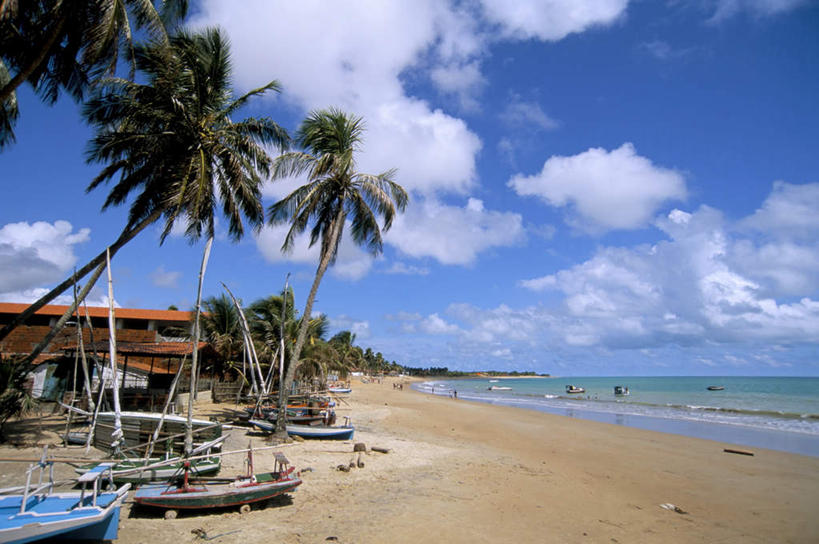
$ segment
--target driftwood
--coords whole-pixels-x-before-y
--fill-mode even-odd
[[[389,448],[378,447],[374,446],[370,448],[372,452],[373,451],[386,454],[390,452]]]
[[[740,454],[738,455],[755,456],[754,452],[744,450],[725,448],[723,451],[727,453]]]

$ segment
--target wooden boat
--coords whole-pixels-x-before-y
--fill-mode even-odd
[[[630,395],[630,393],[628,387],[617,385],[619,386],[614,386],[614,395],[617,396],[626,396]]]
[[[488,390],[493,391],[505,391],[510,390],[513,388],[506,386],[493,386],[495,385],[488,387]]]
[[[349,423],[343,426],[313,425],[286,424],[286,429],[289,436],[299,436],[303,438],[348,440],[353,438],[355,428]],[[271,422],[267,420],[251,419],[250,424],[266,432],[273,432],[275,429],[275,422]]]
[[[127,483],[112,492],[100,492],[100,480],[110,475],[110,464],[102,463],[76,480],[82,487],[80,491],[54,492],[53,471],[53,462],[47,460],[44,452],[43,461],[28,468],[26,486],[0,490],[0,543],[18,543],[57,539],[112,540],[117,538],[120,509],[130,487]],[[32,486],[32,473],[39,469],[38,484]],[[48,470],[47,484],[42,483],[46,466]],[[91,491],[87,489],[88,484],[92,485]]]
[[[712,391],[719,391],[724,390],[724,386],[709,386],[708,385],[707,390]]]
[[[565,392],[571,394],[584,393],[585,389],[584,388],[572,385],[566,385]]]
[[[146,443],[151,439],[161,417],[161,413],[124,411],[120,415],[124,437],[124,442],[120,445],[124,449]],[[155,448],[156,453],[166,453],[169,445],[173,451],[181,451],[184,446],[183,440],[187,418],[182,416],[172,415],[165,415],[161,437],[156,443]],[[114,412],[102,412],[98,414],[93,441],[94,446],[105,451],[112,451],[114,424],[115,416]],[[192,419],[193,431],[198,440],[205,442],[217,439],[222,435],[222,426],[213,422],[199,419]],[[168,445],[164,438],[175,434],[177,438]]]
[[[347,394],[351,393],[352,389],[348,387],[329,387],[328,390],[329,392],[337,394]]]
[[[302,483],[298,474],[294,474],[295,467],[289,467],[289,461],[280,452],[274,455],[275,461],[274,472],[253,474],[252,452],[248,452],[248,475],[233,479],[227,478],[214,478],[193,480],[189,479],[187,470],[182,482],[178,484],[149,484],[138,487],[134,495],[134,502],[140,506],[164,509],[166,519],[175,518],[178,510],[197,510],[235,506],[241,506],[240,512],[250,511],[250,504],[260,502],[291,491]]]
[[[184,474],[186,461],[178,456],[173,456],[169,453],[164,457],[158,457],[135,459],[126,458],[108,463],[113,465],[111,471],[114,482],[138,484],[150,482],[167,481],[182,478]],[[219,472],[221,465],[221,457],[214,455],[191,460],[189,464],[189,473],[197,476],[203,476]],[[228,436],[223,436],[215,440],[197,447],[191,453],[192,457],[204,452],[210,453],[211,449],[223,442]],[[98,464],[88,464],[74,469],[79,474],[83,474],[94,468]]]

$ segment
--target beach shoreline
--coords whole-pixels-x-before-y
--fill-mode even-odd
[[[353,442],[308,441],[282,445],[281,450],[302,473],[303,486],[278,505],[243,515],[231,510],[169,520],[125,506],[117,542],[125,544],[165,541],[196,542],[193,529],[220,536],[212,542],[365,542],[416,542],[421,539],[437,542],[815,542],[819,534],[815,505],[819,503],[819,458],[753,448],[753,457],[724,452],[731,444],[571,418],[505,406],[496,406],[393,388],[394,378],[379,383],[353,383],[353,392],[338,403],[341,415],[351,415],[357,431]],[[240,428],[230,430],[227,448],[269,445],[263,437]],[[362,457],[364,466],[343,473],[336,468],[351,461],[354,442],[389,449],[387,454],[370,451]],[[23,466],[3,462],[2,486],[14,485]],[[197,405],[197,415],[223,417],[233,405]],[[2,456],[39,456],[39,449],[1,446]],[[241,472],[244,459],[237,456],[225,459],[222,473]],[[256,455],[257,471],[273,460],[269,449]],[[46,431],[34,435],[37,442],[50,439]],[[676,506],[686,514],[664,508],[663,504]]]

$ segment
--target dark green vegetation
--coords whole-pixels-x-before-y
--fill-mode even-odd
[[[423,368],[403,367],[404,373],[413,376],[459,377],[493,376],[514,377],[540,376],[545,377],[551,376],[548,374],[541,374],[531,371],[526,371],[522,372],[516,371],[497,371],[493,370],[485,371],[451,371],[446,367],[435,367]]]

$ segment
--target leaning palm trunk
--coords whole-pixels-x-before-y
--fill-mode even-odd
[[[278,402],[278,414],[285,414],[290,390],[292,386],[299,363],[300,354],[306,340],[312,308],[319,285],[325,273],[331,262],[341,234],[345,216],[343,208],[340,208],[326,240],[322,244],[321,258],[317,269],[315,278],[308,296],[302,317],[294,350],[284,378],[280,383]],[[280,439],[286,439],[286,417],[278,417],[276,421],[275,435]]]
[[[186,456],[190,455],[193,448],[192,425],[193,403],[196,387],[197,387],[196,378],[198,367],[198,347],[200,332],[200,314],[203,282],[213,240],[212,235],[208,240],[206,244],[200,269],[195,313],[192,352],[191,377],[191,385],[188,398],[188,409],[184,447]]]
[[[85,276],[96,267],[93,278],[88,284],[93,284],[105,268],[106,252],[110,252],[110,256],[114,256],[116,252],[145,228],[161,216],[161,210],[158,210],[132,228],[126,227],[115,242],[60,284],[54,288],[31,305],[0,330],[0,341],[4,339],[9,333],[28,319],[36,312]],[[48,342],[38,347],[40,349],[31,357],[32,361],[52,339],[56,335],[76,309],[76,306],[72,305],[49,333]],[[88,290],[83,290],[75,303],[80,304],[87,294]]]

